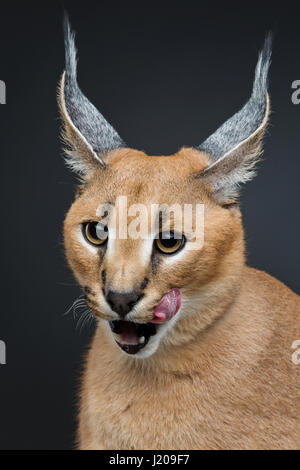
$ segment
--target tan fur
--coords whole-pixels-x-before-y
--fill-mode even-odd
[[[300,298],[278,281],[266,274],[246,266],[244,256],[244,234],[239,208],[225,208],[215,202],[208,186],[193,176],[208,166],[208,156],[194,149],[184,148],[175,155],[166,157],[152,157],[132,149],[117,150],[108,155],[105,169],[96,166],[84,185],[66,217],[64,231],[67,259],[80,284],[88,287],[94,293],[89,298],[89,306],[99,319],[97,329],[87,358],[81,393],[78,440],[80,449],[291,449],[300,447],[300,365],[293,364],[291,344],[300,337]],[[78,231],[81,223],[88,220],[97,220],[96,211],[100,203],[115,202],[117,195],[126,195],[130,203],[203,203],[205,207],[205,243],[201,249],[184,253],[176,263],[166,264],[163,259],[156,266],[142,257],[144,243],[140,240],[117,240],[111,257],[96,255],[80,242]],[[173,287],[177,287],[182,291],[183,303],[178,320],[164,335],[156,352],[151,356],[140,359],[127,355],[116,345],[106,320],[112,318],[105,307],[100,271],[105,267],[109,282],[119,290],[135,289],[145,277],[149,278],[142,309],[137,310],[134,319],[140,322],[151,321],[153,309],[161,297]]]

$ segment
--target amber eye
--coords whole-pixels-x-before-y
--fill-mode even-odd
[[[95,245],[102,245],[107,241],[108,237],[108,228],[99,222],[89,222],[83,225],[83,230],[85,238],[92,244]]]
[[[162,232],[159,234],[159,238],[155,240],[155,244],[157,249],[164,254],[172,254],[176,252],[181,249],[184,245],[185,243],[185,239],[184,235],[172,232]]]

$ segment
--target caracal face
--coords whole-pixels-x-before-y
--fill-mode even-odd
[[[88,305],[95,317],[103,319],[112,326],[111,333],[118,343],[122,340],[121,336],[113,332],[120,315],[112,309],[107,298],[109,292],[129,293],[136,292],[139,299],[126,316],[126,321],[147,326],[140,327],[136,339],[131,331],[132,341],[145,337],[145,343],[138,343],[138,351],[133,353],[137,357],[145,357],[157,351],[159,344],[168,338],[168,333],[181,316],[195,314],[196,304],[200,302],[197,294],[201,288],[214,278],[235,241],[240,240],[242,231],[239,210],[220,207],[210,198],[206,189],[193,176],[208,165],[207,156],[196,150],[185,148],[173,156],[152,157],[132,149],[114,151],[109,157],[107,170],[98,169],[81,189],[80,194],[70,209],[65,222],[65,242],[67,258],[80,284],[85,291]],[[184,231],[184,220],[174,220],[174,213],[170,213],[165,221],[166,228],[177,228],[176,232],[185,237],[185,244],[172,254],[164,253],[157,248],[155,241],[157,236],[165,227],[161,227],[158,233],[151,229],[150,218],[144,236],[135,239],[128,234],[130,225],[136,218],[132,216],[126,216],[127,238],[119,238],[119,216],[121,211],[120,196],[127,199],[127,209],[137,204],[147,211],[147,216],[156,217],[162,205],[172,206],[177,205],[184,211],[184,206],[189,203],[194,208],[198,205],[203,205],[204,217],[199,218],[201,225],[198,229],[198,240],[190,230]],[[108,203],[112,206],[112,215],[107,222],[108,234],[107,241],[101,246],[94,245],[85,237],[84,228],[87,222],[100,222],[104,219],[99,215],[99,207]],[[180,291],[180,307],[174,316],[167,321],[160,323],[152,323],[155,309],[163,297],[175,288]],[[192,230],[196,228],[196,211],[192,210]],[[118,223],[113,226],[112,221],[114,215]]]

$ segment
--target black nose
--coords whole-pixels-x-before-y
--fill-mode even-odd
[[[126,314],[130,312],[134,306],[142,296],[142,294],[139,294],[135,291],[124,293],[116,292],[118,291],[109,290],[106,296],[106,300],[110,306],[113,311],[117,313],[124,318]]]

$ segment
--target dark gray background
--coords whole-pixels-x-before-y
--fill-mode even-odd
[[[215,3],[165,2],[122,3],[81,1],[64,2],[77,35],[80,85],[91,100],[112,123],[128,144],[151,154],[172,153],[183,145],[198,145],[227,118],[242,106],[249,96],[258,51],[269,28],[276,32],[271,76],[272,118],[265,144],[265,154],[257,178],[246,187],[242,199],[249,263],[279,278],[294,290],[300,293],[299,210],[300,139],[299,132],[300,107],[291,103],[291,83],[300,77],[300,54],[299,9],[284,2],[284,8],[261,2],[236,7],[225,1],[223,7]],[[76,331],[72,317],[62,315],[80,293],[66,266],[61,241],[62,220],[73,198],[75,178],[64,167],[58,138],[59,124],[56,102],[56,86],[63,68],[62,2],[48,2],[1,5],[0,50],[0,78],[7,84],[7,104],[0,106],[1,200],[1,241],[2,253],[0,337],[7,345],[7,366],[0,366],[0,449],[52,449],[71,448],[74,443],[76,399],[83,353],[93,330]]]

